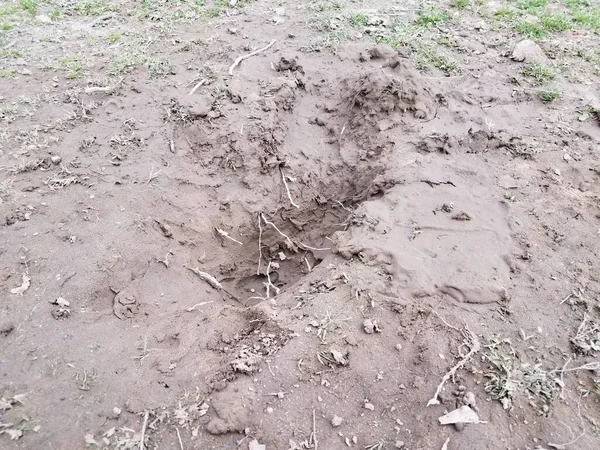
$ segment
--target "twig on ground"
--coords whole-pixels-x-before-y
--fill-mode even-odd
[[[163,169],[160,169],[156,172],[154,172],[154,167],[152,166],[149,177],[147,183],[149,183],[157,177],[162,170]]]
[[[313,444],[314,450],[318,450],[318,441],[316,431],[316,420],[315,411],[314,408],[312,412],[313,426],[313,431],[310,437],[310,442]]]
[[[178,428],[176,426],[176,432],[178,437],[180,448],[181,450],[185,450],[184,449],[180,433]]]
[[[206,83],[207,80],[205,79],[203,79],[197,83],[191,90],[188,95],[193,95],[198,88],[199,88]]]
[[[583,396],[583,393],[581,393],[578,402],[578,412],[577,414],[581,424],[582,432],[576,437],[570,441],[563,444],[556,444],[548,442],[548,446],[554,448],[558,450],[565,450],[568,446],[573,444],[576,442],[586,434],[585,423],[581,415],[581,400]],[[567,428],[571,431],[570,427]]]
[[[195,310],[196,310],[197,307],[203,306],[207,304],[214,303],[211,301],[206,301],[208,302],[204,302],[198,303],[189,308],[186,309],[186,312],[191,312]]]
[[[307,245],[301,242],[299,242],[299,245],[305,248],[305,249],[317,251],[327,251],[332,249],[330,248],[318,248]]]
[[[231,66],[229,69],[229,75],[233,75],[234,70],[242,61],[255,55],[265,51],[271,47],[276,41],[274,38],[267,46],[266,46],[262,48],[245,55],[239,56]]]
[[[313,271],[312,270],[312,269],[308,260],[306,257],[303,257],[304,262],[305,261],[308,271],[309,272]]]
[[[292,206],[299,208],[299,206],[293,201],[289,187],[287,183],[285,174],[284,173],[280,166],[280,171],[283,183],[289,200]]]
[[[240,299],[231,293],[226,289],[222,285],[216,278],[209,274],[201,271],[197,268],[192,268],[185,266],[184,267],[193,272],[213,288],[226,294],[231,298],[240,303]]]
[[[257,271],[257,275],[260,275],[260,269],[262,261],[262,231],[261,220],[262,222],[261,214],[259,214],[258,222],[259,230],[258,246],[259,248],[259,258]]]
[[[161,263],[167,268],[168,268],[170,263],[168,259],[168,256],[173,254],[172,250],[171,252],[170,250],[166,255],[164,259],[164,260],[157,259],[157,262]]]
[[[290,249],[296,249],[296,246],[290,238],[280,230],[279,229],[275,224],[271,222],[266,219],[263,213],[260,213],[260,216],[266,225],[272,226],[281,236],[285,238],[287,242]]]
[[[461,332],[462,331],[458,328],[448,323],[437,311],[432,308],[432,312],[448,327],[457,331]]]
[[[428,401],[427,406],[440,404],[438,398],[445,383],[461,368],[481,349],[481,345],[476,335],[465,325],[465,331],[463,332],[468,340],[468,343],[471,347],[468,353],[454,366],[445,374],[437,388],[433,397]]]
[[[216,228],[216,230],[221,236],[234,242],[240,244],[238,245],[243,245],[243,243],[230,236],[229,233],[219,228]]]
[[[185,266],[187,268],[191,271],[198,275],[201,279],[207,283],[212,287],[218,290],[222,290],[224,289],[220,282],[214,277],[211,275],[205,272],[200,271],[198,268],[192,268]]]
[[[149,410],[145,412],[144,420],[141,432],[140,445],[140,450],[144,450],[145,446],[144,442],[146,429],[149,416]]]

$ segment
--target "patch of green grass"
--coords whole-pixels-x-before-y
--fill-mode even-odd
[[[539,97],[543,103],[548,104],[561,97],[562,93],[558,90],[554,89],[549,89],[551,90],[542,90],[538,92]]]
[[[600,6],[596,6],[595,8],[585,9],[579,9],[572,11],[572,21],[584,27],[592,30],[596,33],[600,34]]]
[[[545,37],[548,33],[548,31],[540,25],[531,22],[529,21],[524,20],[514,23],[513,27],[515,30],[524,36],[533,40],[536,40]]]
[[[309,45],[303,47],[302,46],[300,50],[306,53],[320,52],[326,49],[331,51],[336,55],[340,44],[348,39],[348,32],[343,29],[339,29],[326,34],[325,36],[315,39],[309,43]]]
[[[572,28],[573,23],[569,16],[562,14],[558,13],[544,12],[539,17],[541,26],[547,30],[553,32],[560,32],[568,30]]]
[[[173,70],[172,66],[168,60],[160,58],[154,58],[148,54],[148,43],[137,40],[123,42],[117,47],[113,56],[109,59],[107,73],[110,76],[116,76],[128,73],[138,68],[144,67],[148,70],[149,78],[156,78],[168,75]]]
[[[3,70],[0,70],[0,78],[12,78],[16,76],[18,72],[17,69],[11,67]]]
[[[5,16],[13,14],[19,9],[17,7],[13,5],[8,5],[7,3],[5,4],[0,4],[0,16]]]
[[[77,1],[73,10],[76,14],[86,16],[97,16],[112,10],[111,6],[109,4],[106,0],[80,0]]]
[[[537,8],[543,7],[547,5],[548,1],[549,0],[519,0],[517,4],[518,7],[524,10],[528,11]]]
[[[452,7],[459,9],[464,9],[468,7],[469,5],[469,0],[453,0],[451,4]]]
[[[420,13],[419,17],[416,18],[414,22],[418,25],[425,27],[432,27],[439,24],[444,23],[450,20],[450,15],[443,10],[433,7]]]
[[[514,8],[507,6],[505,6],[500,8],[494,12],[494,16],[498,19],[513,19],[520,15],[519,11]]]
[[[356,14],[351,14],[348,18],[349,23],[353,26],[366,26],[368,21],[368,16],[363,13],[354,13]]]
[[[556,78],[557,74],[554,68],[538,62],[524,65],[521,72],[525,76],[533,79],[536,85],[542,85],[554,80]]]
[[[73,56],[67,56],[60,59],[59,62],[60,66],[66,71],[65,77],[68,79],[78,79],[84,76],[86,71],[86,63],[83,57],[78,55]]]
[[[49,18],[53,21],[57,21],[62,15],[62,13],[60,9],[58,8],[54,8],[49,14]]]
[[[118,33],[114,33],[106,37],[106,39],[110,42],[113,43],[118,41],[121,39],[121,35]]]
[[[436,68],[447,74],[451,73],[457,70],[458,66],[457,62],[450,56],[440,51],[432,44],[420,44],[411,57],[413,63],[418,70],[426,70],[432,67]]]
[[[37,12],[38,4],[38,0],[19,0],[19,7],[23,10],[30,14],[30,15],[35,16]]]
[[[440,35],[437,39],[437,43],[440,45],[451,48],[457,47],[458,45],[457,41],[452,37],[445,35]]]
[[[11,23],[3,22],[5,23],[0,23],[0,31],[6,31],[10,30],[14,28],[14,25]]]
[[[173,68],[170,62],[165,59],[147,58],[144,64],[148,70],[149,78],[154,79],[166,76],[167,75],[172,72]]]

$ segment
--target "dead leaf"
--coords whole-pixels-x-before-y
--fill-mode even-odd
[[[95,440],[93,435],[91,434],[87,434],[84,436],[85,442],[88,445],[94,445],[98,446],[99,445]]]
[[[248,447],[249,450],[266,450],[266,446],[261,444],[256,440],[253,440],[249,442]]]
[[[3,398],[1,398],[0,401],[0,411],[3,411],[8,410],[12,408],[12,404],[10,402]]]
[[[459,408],[454,410],[443,416],[438,419],[441,425],[461,423],[481,423],[478,416],[468,405],[464,405]]]
[[[11,289],[11,294],[18,295],[23,295],[23,293],[29,289],[30,285],[31,278],[26,274],[22,274],[22,285],[16,288]]]
[[[20,430],[16,429],[7,429],[0,431],[0,435],[2,433],[9,435],[10,439],[13,440],[17,440],[21,438],[23,434],[24,433]]]
[[[343,366],[347,365],[348,363],[346,356],[339,351],[334,349],[330,349],[330,352],[336,363]]]
[[[12,397],[12,403],[18,403],[22,405],[24,404],[24,401],[27,395],[28,394],[18,394]]]
[[[57,299],[50,303],[57,305],[62,308],[66,308],[70,306],[70,302],[65,299],[61,297],[58,297]]]

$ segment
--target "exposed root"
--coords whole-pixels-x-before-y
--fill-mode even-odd
[[[480,350],[481,346],[480,342],[476,335],[465,325],[465,329],[463,333],[468,341],[470,348],[469,352],[454,366],[445,374],[437,388],[433,397],[428,401],[427,406],[440,404],[438,397],[442,390],[445,383],[461,368]]]
[[[263,213],[260,213],[260,217],[264,222],[265,224],[270,226],[274,228],[281,236],[285,238],[289,248],[294,251],[297,251],[297,247],[289,237],[284,233],[272,222],[268,221],[265,217]]]
[[[282,169],[280,167],[280,171],[283,183],[289,200],[292,206],[299,208],[299,206],[293,201],[289,187],[287,183],[285,174],[284,174]]]
[[[230,236],[227,232],[221,229],[217,228],[216,227],[216,232],[217,230],[218,234],[225,238],[230,240],[240,245],[243,245],[243,243]]]

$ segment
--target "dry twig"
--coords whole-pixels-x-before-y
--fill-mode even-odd
[[[239,56],[231,66],[229,69],[229,75],[233,75],[234,70],[242,61],[262,52],[263,52],[270,48],[276,41],[274,38],[267,46],[266,46],[262,48],[245,55]]]
[[[219,228],[216,228],[216,230],[221,236],[234,242],[240,245],[243,245],[243,243],[230,236],[229,233]]]
[[[180,433],[178,428],[176,426],[176,431],[178,438],[180,446],[180,448],[181,450],[185,450],[184,449]]]
[[[433,397],[428,401],[427,406],[440,404],[438,398],[445,383],[461,368],[481,349],[481,345],[476,335],[465,325],[465,330],[463,333],[466,337],[471,348],[467,354],[454,366],[445,374],[437,388]]]
[[[205,79],[203,79],[197,83],[191,90],[188,95],[193,95],[197,89],[201,87],[202,85],[206,83],[207,80]]]
[[[141,431],[140,446],[140,450],[144,450],[145,446],[144,442],[146,429],[149,416],[149,411],[146,411],[144,418],[143,426]]]

